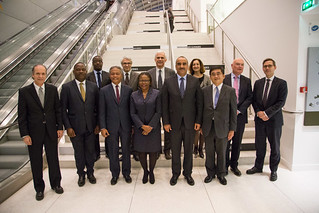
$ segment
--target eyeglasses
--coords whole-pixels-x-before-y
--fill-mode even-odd
[[[264,65],[263,68],[270,68],[275,65]]]

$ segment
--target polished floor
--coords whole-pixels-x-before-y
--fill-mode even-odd
[[[206,173],[204,167],[197,167],[193,169],[194,186],[189,186],[181,175],[176,186],[170,186],[169,181],[171,174],[170,168],[166,167],[156,168],[155,173],[156,181],[154,185],[142,183],[142,169],[132,168],[133,183],[127,184],[121,176],[116,185],[112,186],[110,182],[111,176],[108,169],[98,169],[94,172],[98,182],[94,185],[88,182],[81,188],[77,186],[77,177],[75,169],[62,169],[63,180],[62,185],[65,191],[62,195],[56,194],[48,185],[48,179],[47,170],[44,171],[44,177],[47,184],[43,201],[36,201],[32,182],[30,182],[16,193],[0,205],[0,213],[21,212],[41,212],[60,213],[64,212],[73,213],[120,212],[118,213],[166,212],[200,213],[211,212],[221,213],[230,212],[259,212],[283,213],[306,212],[319,212],[319,171],[300,171],[292,172],[281,166],[278,172],[278,180],[274,182],[269,182],[269,169],[265,166],[263,174],[246,175],[245,171],[252,165],[244,165],[239,167],[243,174],[240,178],[230,172],[227,177],[228,185],[222,186],[216,178],[209,184],[203,183]]]

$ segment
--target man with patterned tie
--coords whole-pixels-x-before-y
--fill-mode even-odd
[[[78,177],[78,184],[81,188],[85,183],[85,173],[89,181],[92,185],[96,183],[96,179],[94,175],[94,163],[96,158],[95,147],[95,135],[99,133],[98,116],[99,94],[99,90],[95,83],[86,80],[87,69],[84,63],[79,62],[74,65],[73,73],[76,79],[63,85],[62,86],[61,95],[62,113],[63,121],[67,134],[70,138],[74,149],[74,153]],[[86,172],[84,171],[86,166]]]
[[[57,89],[55,86],[45,83],[47,72],[45,65],[35,65],[32,70],[33,83],[19,90],[18,109],[18,118],[20,134],[25,144],[28,145],[28,149],[30,160],[34,186],[36,193],[36,200],[42,200],[44,197],[45,184],[43,178],[43,146],[44,144],[49,170],[49,176],[51,188],[58,194],[63,194],[63,189],[60,184],[61,182],[61,176],[58,155],[58,141],[63,135],[63,127],[60,101],[58,95]]]
[[[155,89],[162,90],[162,87],[166,79],[174,75],[175,75],[175,71],[167,67],[165,67],[165,63],[167,60],[166,56],[164,51],[158,51],[155,55],[155,59],[156,67],[152,68],[153,69],[148,70],[152,78],[152,84],[151,86]],[[165,131],[164,132],[164,154],[166,159],[169,160],[171,159],[171,153],[170,155],[171,148],[171,144],[169,138],[169,133]]]
[[[240,148],[244,131],[245,129],[245,125],[248,121],[247,109],[250,105],[252,101],[252,95],[251,80],[243,75],[242,74],[244,67],[244,61],[240,58],[236,58],[231,65],[232,69],[232,73],[226,75],[223,83],[234,88],[236,93],[237,101],[237,128],[231,141],[228,141],[226,152],[226,175],[228,172],[228,168],[230,165],[230,170],[237,176],[241,176],[241,172],[238,168],[238,161],[240,154]],[[230,144],[231,146],[231,159],[230,156]]]
[[[191,186],[195,184],[194,180],[191,175],[193,166],[193,142],[195,131],[199,131],[202,123],[202,118],[203,96],[198,79],[188,74],[187,75],[188,65],[188,61],[183,55],[177,58],[175,67],[177,71],[173,76],[165,80],[162,90],[163,123],[165,131],[170,132],[170,138],[172,146],[172,178],[170,179],[170,183],[173,187],[177,182],[178,178],[181,173],[181,149],[182,143],[184,150],[183,174],[187,182]]]
[[[225,179],[226,171],[226,159],[225,155],[226,153],[227,141],[231,140],[236,129],[237,117],[237,105],[235,89],[222,83],[225,77],[223,68],[212,68],[210,71],[210,78],[213,84],[204,88],[203,90],[204,98],[203,119],[202,132],[205,138],[205,142],[206,158],[205,165],[207,173],[207,176],[204,180],[205,183],[209,183],[214,179],[216,174],[219,181],[222,185],[227,185],[227,180]],[[217,167],[215,164],[215,151],[217,155]]]
[[[245,172],[248,174],[262,173],[266,151],[266,138],[268,139],[271,151],[270,158],[270,168],[271,172],[270,177],[270,181],[277,181],[277,171],[280,160],[280,140],[282,132],[283,119],[282,108],[284,105],[288,94],[288,90],[286,81],[274,76],[274,73],[276,69],[276,63],[272,58],[268,58],[263,61],[263,70],[266,76],[263,78],[256,81],[254,85],[253,96],[253,100],[252,104],[255,112],[255,135],[256,157],[255,166]]]

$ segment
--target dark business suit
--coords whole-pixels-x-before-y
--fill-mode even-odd
[[[248,123],[248,118],[247,109],[250,105],[252,101],[252,95],[251,80],[248,78],[240,74],[239,93],[238,97],[237,110],[241,112],[237,115],[237,128],[235,132],[234,136],[231,141],[232,141],[231,147],[231,159],[229,159],[230,149],[230,141],[228,141],[228,143],[226,153],[226,170],[230,165],[233,169],[238,167],[238,161],[240,154],[240,148],[244,131],[245,129],[245,124]],[[232,87],[232,83],[231,74],[229,74],[225,76],[224,83],[225,84]]]
[[[192,172],[193,162],[192,152],[194,136],[195,132],[194,127],[195,123],[201,124],[202,120],[203,96],[201,88],[200,88],[198,79],[192,76],[187,74],[186,87],[183,98],[181,97],[177,74],[165,80],[162,90],[163,125],[170,124],[172,129],[170,133],[170,137],[172,145],[172,170],[173,176],[179,176],[181,172],[181,162],[180,158],[182,141],[183,141],[184,149],[183,176],[190,176]]]
[[[156,76],[156,67],[153,68],[147,71],[150,73],[150,74],[152,78],[152,84],[151,86],[156,89],[160,89],[158,87],[157,80],[156,80],[158,76]],[[164,152],[167,151],[169,151],[171,148],[171,143],[169,139],[170,139],[169,133],[165,131],[164,132]],[[164,74],[165,78],[162,83],[164,84],[165,80],[174,75],[175,75],[175,71],[169,68],[165,67],[161,69],[163,70],[164,68]]]
[[[85,92],[85,102],[83,99],[77,84],[75,80],[67,83],[62,86],[61,95],[62,113],[63,121],[65,129],[72,128],[77,136],[70,138],[74,149],[75,160],[76,160],[77,173],[81,176],[85,174],[84,170],[86,166],[88,176],[89,175],[93,174],[94,170],[93,170],[95,158],[95,139],[94,130],[98,123],[98,115],[99,93],[98,89],[95,83],[88,81],[85,82],[86,91]]]
[[[21,137],[29,135],[33,144],[28,146],[29,153],[33,177],[34,187],[37,192],[44,192],[45,184],[43,180],[43,158],[42,160],[43,145],[45,145],[46,156],[49,168],[49,174],[50,184],[52,188],[60,186],[61,176],[59,164],[57,146],[58,142],[57,131],[63,129],[62,117],[61,112],[61,107],[56,87],[45,83],[45,88],[44,107],[42,107],[40,100],[33,84],[22,88],[19,90],[18,111],[18,116],[19,128]]]
[[[225,164],[226,158],[225,158],[227,143],[227,139],[229,131],[236,131],[237,113],[237,104],[235,90],[227,85],[223,84],[220,93],[218,101],[215,109],[214,110],[213,95],[213,85],[205,87],[203,90],[204,100],[203,117],[203,121],[202,130],[205,137],[205,142],[206,158],[205,165],[208,176],[213,177],[217,174],[218,177],[222,177],[225,176],[226,170]],[[215,163],[215,151],[217,154],[217,169]]]
[[[285,80],[275,77],[274,78],[270,88],[266,104],[264,107],[262,100],[265,85],[266,77],[256,81],[254,85],[253,96],[253,100],[252,104],[255,112],[255,138],[256,154],[255,167],[260,170],[263,170],[264,159],[266,151],[266,139],[267,137],[270,144],[271,151],[270,158],[270,169],[272,172],[276,172],[280,161],[280,137],[281,137],[283,121],[282,108],[284,106],[288,93],[287,84]],[[270,120],[264,121],[257,116],[257,112],[264,110]]]
[[[121,139],[122,155],[122,174],[126,176],[130,175],[131,170],[130,151],[131,134],[132,124],[130,113],[130,98],[132,91],[131,87],[121,84],[120,93],[120,101],[118,104],[115,94],[112,83],[100,89],[100,105],[99,103],[100,115],[99,117],[100,121],[100,128],[108,130],[110,135],[106,138],[106,142],[109,150],[110,168],[113,177],[119,177],[120,170],[119,157],[119,138]]]
[[[102,75],[101,82],[101,88],[111,83],[110,76],[109,78],[109,73],[105,71],[102,70],[100,71]],[[97,159],[100,157],[100,147],[99,134],[97,134],[95,140],[96,160]],[[98,82],[97,84],[95,75],[94,70],[92,72],[88,73],[86,79],[89,81],[94,82],[99,88]],[[105,151],[106,155],[108,153],[106,143],[105,146]]]
[[[130,84],[126,85],[133,89],[133,91],[136,91],[138,88],[138,84],[137,86],[138,76],[139,74],[136,72],[131,71],[130,75],[129,76],[129,83]],[[121,83],[124,84],[125,84],[126,72],[123,71],[123,77]]]

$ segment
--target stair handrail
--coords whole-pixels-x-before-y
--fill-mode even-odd
[[[198,18],[190,5],[190,3],[188,0],[186,3],[186,12],[193,28],[195,33],[200,32],[201,28],[200,27],[200,23],[199,18]]]
[[[168,14],[167,9],[166,11],[164,6],[163,8],[165,9],[163,10],[165,15],[164,16],[165,22],[164,20],[167,36],[167,40],[169,47],[169,55],[168,59],[170,60],[171,65],[171,69],[174,69],[175,64],[174,61],[175,56],[174,58],[174,56],[173,45],[171,33],[171,30],[169,22]],[[163,3],[164,5],[164,0]]]

